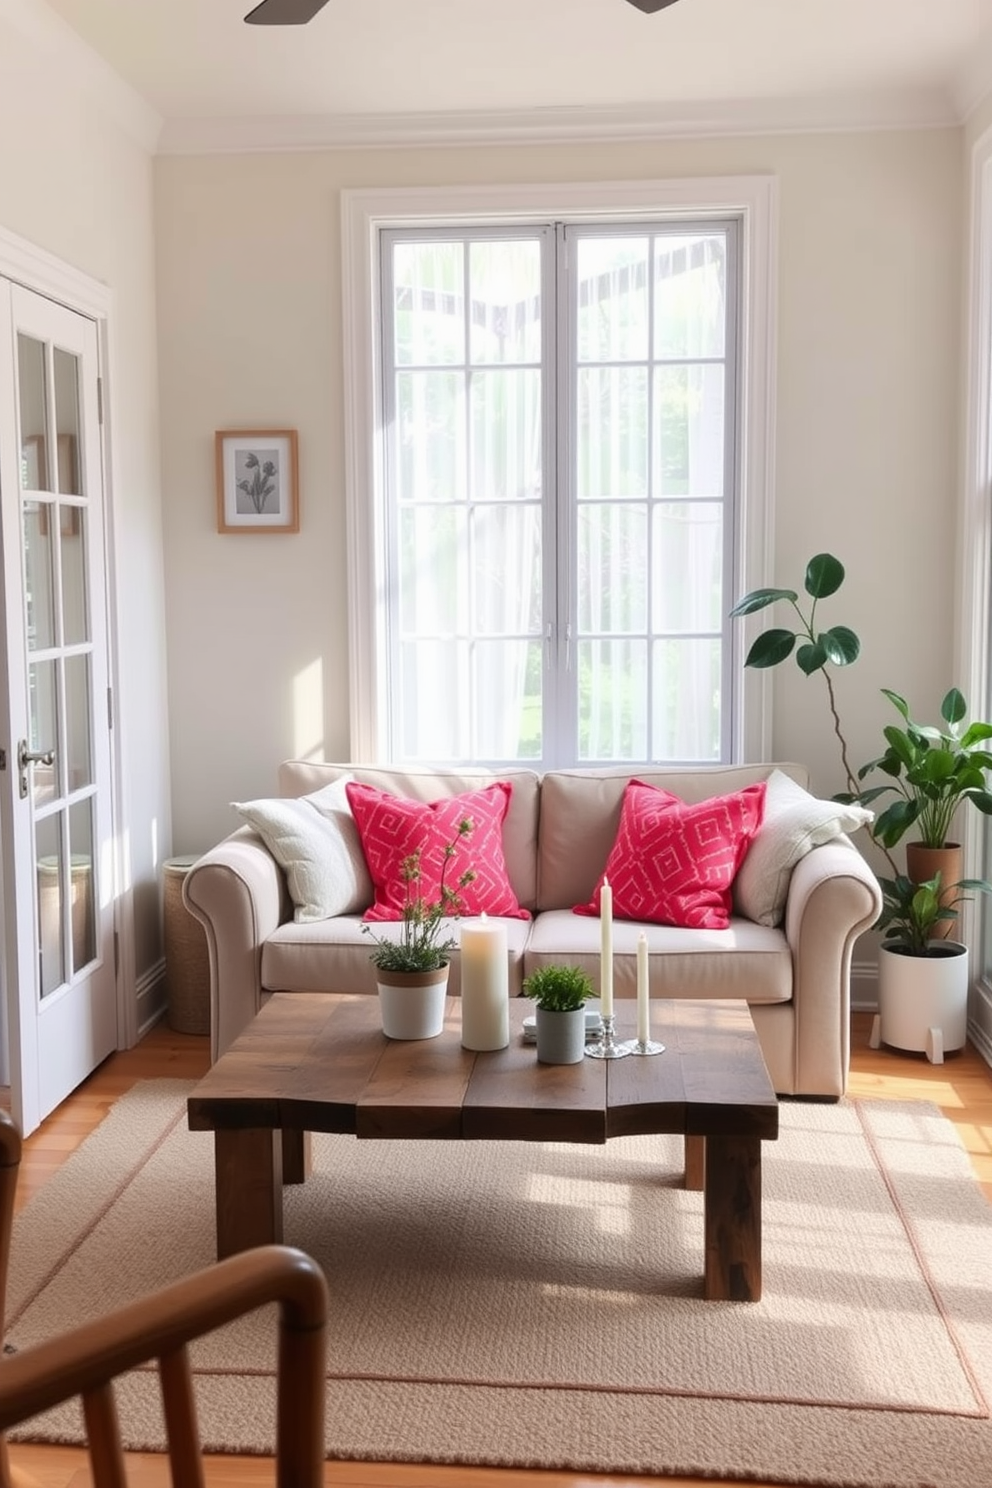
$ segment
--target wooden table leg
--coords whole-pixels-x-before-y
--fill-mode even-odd
[[[294,1129],[284,1128],[281,1133],[282,1141],[282,1184],[303,1184],[312,1173],[312,1146],[311,1133]]]
[[[684,1139],[684,1186],[687,1191],[702,1191],[704,1186],[706,1146],[706,1137],[698,1135],[686,1135]]]
[[[217,1235],[217,1255],[219,1260],[246,1249],[264,1244],[281,1243],[283,1238],[282,1149],[281,1132],[271,1129],[216,1129],[215,1134],[215,1179]]]
[[[704,1295],[707,1300],[760,1301],[762,1286],[761,1257],[761,1143],[759,1138],[707,1136],[706,1141],[706,1161],[704,1195],[705,1264]]]

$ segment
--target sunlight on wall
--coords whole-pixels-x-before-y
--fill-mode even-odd
[[[294,758],[322,760],[325,747],[323,721],[323,688],[322,661],[318,658],[298,673],[293,682],[293,700]]]

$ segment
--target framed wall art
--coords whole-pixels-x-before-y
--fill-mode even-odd
[[[247,533],[252,532],[294,533],[299,531],[298,474],[298,440],[296,430],[225,430],[215,432],[215,444],[218,532],[223,533]]]

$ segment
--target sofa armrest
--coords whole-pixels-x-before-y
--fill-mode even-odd
[[[262,1004],[261,959],[264,942],[289,915],[291,909],[283,873],[259,837],[250,827],[242,827],[200,857],[187,873],[183,887],[183,899],[188,909],[204,926],[209,956],[211,1059],[215,1062],[258,1012]]]
[[[844,835],[809,852],[795,867],[791,877],[785,917],[785,933],[793,955],[793,998],[795,1014],[795,1089],[839,1098],[844,1093],[850,1058],[850,976],[853,947],[858,937],[875,923],[882,908],[881,890],[874,874],[854,844]]]

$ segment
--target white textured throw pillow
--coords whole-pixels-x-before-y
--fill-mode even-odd
[[[298,798],[274,798],[231,804],[255,829],[286,874],[289,892],[295,906],[294,919],[298,922],[315,921],[364,910],[372,903],[373,889],[357,828],[345,792],[348,775],[309,795]]]
[[[874,813],[864,807],[817,799],[781,771],[774,769],[768,779],[763,821],[746,855],[733,884],[733,901],[738,912],[754,922],[768,926],[778,925],[783,918],[791,873],[796,863],[812,849],[873,820]]]

